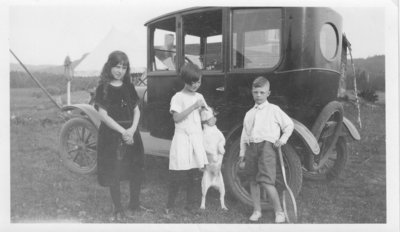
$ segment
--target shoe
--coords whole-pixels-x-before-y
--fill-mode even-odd
[[[285,221],[285,215],[283,211],[278,211],[280,212],[276,212],[275,215],[275,223],[284,223]]]
[[[111,219],[112,222],[124,222],[127,218],[124,211],[120,210],[116,211],[114,211]]]
[[[175,217],[174,210],[171,208],[164,208],[163,211],[162,217],[168,220],[170,220],[174,218]]]
[[[166,208],[163,210],[164,216],[169,217],[170,217],[174,215],[174,209],[172,208]]]
[[[155,211],[152,208],[143,206],[144,205],[138,205],[136,206],[130,206],[129,205],[128,210],[134,213],[137,212],[149,212],[151,213]]]
[[[141,205],[138,206],[140,207],[138,207],[140,211],[144,211],[152,213],[153,211],[154,213],[154,209],[150,207]]]
[[[249,220],[255,222],[256,222],[260,219],[262,215],[260,211],[254,211],[252,215],[250,216]]]

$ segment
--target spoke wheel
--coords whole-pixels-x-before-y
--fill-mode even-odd
[[[347,159],[347,153],[346,142],[344,138],[339,137],[341,133],[343,121],[343,108],[340,102],[333,101],[326,105],[318,117],[312,128],[312,132],[317,140],[320,147],[320,153],[317,155],[309,155],[306,159],[306,165],[303,169],[303,174],[305,178],[313,180],[332,179],[338,176],[343,169]]]
[[[232,144],[226,154],[222,171],[229,192],[238,200],[247,205],[252,206],[252,202],[250,194],[250,181],[248,176],[240,169],[238,164],[240,147],[240,138],[237,138]],[[300,160],[295,151],[290,144],[288,144],[282,147],[283,157],[285,165],[285,169],[288,183],[296,197],[299,193],[302,185],[302,173]],[[276,188],[280,194],[284,189],[284,185],[283,178],[278,157],[277,156],[276,173]],[[261,187],[260,197],[261,195],[261,205],[263,209],[271,209],[272,205],[267,193]]]
[[[60,156],[62,161],[67,168],[72,171],[77,173],[84,174],[90,174],[96,172],[97,160],[97,137],[98,131],[96,127],[90,122],[84,118],[77,117],[71,119],[64,124],[61,130],[60,137]]]

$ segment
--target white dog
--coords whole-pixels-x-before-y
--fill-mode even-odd
[[[212,108],[206,108],[201,111],[201,119],[203,123],[203,136],[205,151],[206,151],[209,164],[205,167],[203,175],[201,184],[202,190],[202,194],[201,209],[205,209],[205,205],[206,195],[209,188],[212,187],[216,188],[220,193],[221,209],[228,210],[225,204],[224,200],[225,192],[225,188],[223,179],[221,171],[221,167],[224,153],[225,140],[224,136],[220,130],[215,126],[216,120]]]

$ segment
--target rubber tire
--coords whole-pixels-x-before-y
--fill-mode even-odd
[[[336,178],[341,174],[345,167],[348,160],[348,154],[347,143],[345,137],[342,136],[338,138],[336,145],[337,158],[335,163],[333,167],[330,171],[326,173],[326,179],[331,181],[332,180]]]
[[[69,137],[70,132],[75,128],[81,127],[86,129],[94,137],[93,142],[94,140],[97,146],[97,139],[98,131],[97,127],[92,124],[88,119],[80,117],[76,117],[67,121],[63,126],[60,133],[59,143],[60,145],[60,157],[64,165],[71,171],[80,174],[91,174],[96,172],[97,166],[97,151],[94,155],[93,163],[92,161],[89,166],[82,167],[78,165],[69,158],[67,141]]]
[[[329,171],[322,175],[313,174],[313,173],[307,171],[303,172],[303,176],[305,179],[314,180],[326,180],[331,181],[335,179],[340,176],[346,165],[348,160],[348,155],[347,142],[345,138],[346,137],[340,136],[337,141],[336,146],[337,157],[335,163]]]
[[[229,192],[238,200],[248,206],[252,206],[252,201],[249,192],[246,191],[236,179],[235,172],[237,168],[237,163],[239,155],[240,147],[240,138],[236,138],[228,149],[225,155],[224,160],[222,171],[225,182],[226,187]],[[297,196],[301,190],[302,184],[302,172],[301,163],[299,158],[297,154],[293,148],[290,144],[287,144],[282,147],[283,158],[285,162],[289,167],[289,173],[287,173],[287,177],[288,183],[291,188],[294,195]],[[266,210],[272,208],[272,204],[266,201],[262,201],[261,204],[262,209]],[[277,156],[277,174],[280,167],[279,163],[279,158]],[[278,180],[278,174],[277,177]],[[282,181],[283,184],[283,178]]]
[[[317,118],[313,126],[311,131],[317,140],[318,141],[324,128],[326,123],[334,113],[339,112],[339,120],[336,125],[338,126],[335,129],[331,146],[336,146],[337,141],[342,132],[343,120],[343,116],[344,112],[343,107],[341,103],[336,101],[332,101],[325,106]],[[305,159],[306,164],[305,165],[306,169],[305,169],[303,174],[306,179],[312,180],[316,180],[327,179],[327,174],[331,172],[331,171],[324,173],[319,174],[308,170],[308,168],[313,166],[314,160],[314,154],[309,154]]]

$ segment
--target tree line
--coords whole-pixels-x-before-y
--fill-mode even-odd
[[[378,56],[369,57],[365,59],[354,59],[355,70],[355,74],[357,82],[358,91],[368,90],[379,91],[385,91],[385,55],[376,55]],[[44,72],[33,72],[33,75],[47,88],[53,89],[58,94],[62,94],[66,92],[66,86],[67,80],[63,74],[59,74]],[[10,71],[10,88],[27,88],[38,87],[25,71]],[[71,91],[90,90],[96,87],[98,83],[99,77],[92,76],[94,77],[76,77],[72,80],[71,87]],[[347,60],[346,77],[346,89],[354,90],[354,75],[350,60]]]
[[[37,78],[40,83],[53,94],[62,94],[66,93],[67,80],[64,75],[44,72],[33,72],[32,75]],[[10,71],[10,88],[36,88],[37,86],[30,76],[26,72],[16,71]],[[99,77],[74,77],[71,83],[71,91],[89,90],[93,89],[98,85]]]
[[[58,95],[66,93],[67,79],[63,74],[57,74],[45,72],[32,72],[32,75],[37,78],[40,83],[52,94]],[[37,85],[28,74],[24,71],[10,71],[10,88],[36,88]],[[78,91],[93,91],[97,87],[99,80],[99,76],[92,76],[90,77],[74,77],[71,82],[71,92]],[[134,84],[139,84],[138,77],[140,79],[141,73],[135,73],[131,74]]]
[[[365,58],[367,59],[355,59],[353,60],[355,68],[355,74],[357,83],[357,87],[359,91],[369,90],[376,91],[385,91],[385,55],[377,55],[376,56]],[[354,75],[350,60],[347,60],[346,81],[346,89],[354,89]]]

